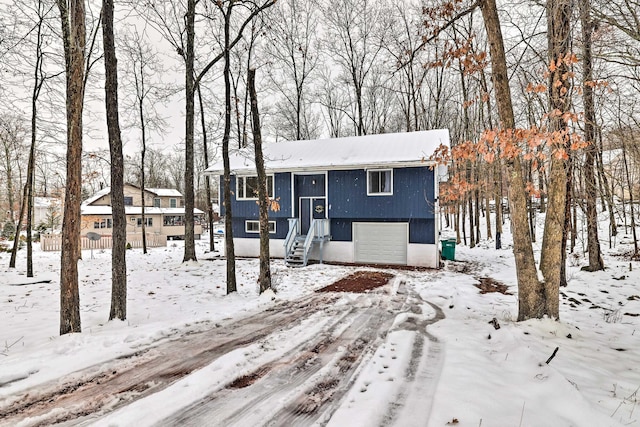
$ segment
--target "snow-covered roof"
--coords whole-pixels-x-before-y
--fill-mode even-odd
[[[82,202],[82,205],[89,205],[104,196],[109,194],[110,192],[110,187],[105,187],[88,198]]]
[[[263,151],[266,170],[270,172],[306,171],[382,167],[398,167],[421,166],[434,163],[428,159],[440,144],[449,146],[449,133],[447,129],[372,135],[316,140],[276,142],[265,144]],[[255,168],[253,147],[246,147],[230,154],[231,172],[237,174],[255,174]],[[221,174],[224,168],[221,161],[206,169],[205,174]]]
[[[182,197],[182,195],[179,191],[175,189],[157,188],[147,188],[146,190],[155,194],[158,196],[163,197]]]
[[[174,189],[160,188],[146,188],[146,191],[150,192],[160,197],[174,197],[181,198],[182,194],[178,190]],[[110,194],[110,187],[106,187],[104,188],[82,202],[82,206],[90,205],[102,197],[106,195]],[[126,185],[131,185],[130,183]]]
[[[101,206],[83,205],[81,208],[81,215],[112,215],[112,210],[111,206]],[[156,214],[169,215],[184,215],[185,211],[185,208],[169,208],[149,207],[145,207],[145,214],[150,215]],[[142,207],[138,206],[125,206],[125,215],[141,215],[142,211]],[[194,214],[203,214],[205,213],[201,210],[194,208]]]
[[[34,197],[34,207],[37,208],[48,208],[59,203],[60,199],[53,197]]]

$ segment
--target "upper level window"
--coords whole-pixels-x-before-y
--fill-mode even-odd
[[[170,201],[170,208],[176,208],[177,206],[177,199],[173,198],[171,198]]]
[[[154,198],[153,201],[153,206],[156,207],[160,207],[160,205],[161,199],[159,198]]]
[[[258,180],[257,176],[238,176],[236,180],[236,191],[237,199],[258,199]],[[273,175],[267,175],[267,191],[268,197],[273,198],[274,194],[274,184]]]
[[[127,206],[132,206],[133,204],[133,197],[129,196],[125,196],[124,199],[124,205]]]
[[[371,170],[367,171],[367,195],[393,195],[393,173],[392,169],[386,169],[384,170]]]

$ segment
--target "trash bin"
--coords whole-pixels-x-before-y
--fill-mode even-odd
[[[442,248],[442,258],[446,260],[449,260],[454,261],[455,259],[455,254],[456,240],[457,239],[454,238],[450,239],[445,239],[441,240]]]

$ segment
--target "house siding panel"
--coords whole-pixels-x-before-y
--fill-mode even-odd
[[[434,172],[427,167],[393,169],[393,194],[388,196],[367,196],[367,179],[366,170],[329,171],[329,217],[345,219],[352,218],[381,220],[403,218],[413,218],[434,219],[434,213],[433,204],[426,202],[434,200]]]
[[[290,189],[291,183],[291,173],[276,173],[274,176],[274,199],[278,202],[280,211],[269,210],[269,216],[271,219],[282,218],[288,218],[292,216],[291,211],[291,193]],[[235,196],[236,188],[236,176],[231,176],[232,202],[232,213],[234,218],[251,219],[258,219],[259,215],[257,200],[237,200]],[[224,203],[221,203],[220,210],[221,217],[225,215]],[[221,194],[223,194],[223,189],[222,184],[220,186]],[[223,183],[223,176],[220,176],[220,182]],[[221,201],[224,199],[221,196]]]
[[[248,218],[242,218],[236,217],[232,219],[233,237],[236,238],[252,238],[259,239],[260,233],[247,233],[245,227],[245,222]],[[288,219],[284,218],[270,218],[270,220],[276,222],[276,233],[270,233],[269,235],[271,239],[285,239],[288,231]]]

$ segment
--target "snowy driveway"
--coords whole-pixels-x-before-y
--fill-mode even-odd
[[[66,425],[218,425],[222,426],[295,425],[352,425],[356,418],[359,425],[409,426],[426,424],[429,419],[432,399],[442,364],[441,345],[428,331],[427,326],[443,317],[442,310],[424,301],[398,277],[387,285],[365,293],[315,293],[295,300],[283,302],[243,318],[217,323],[210,328],[156,344],[129,355],[83,370],[0,401],[1,425],[47,425],[55,423]]]

